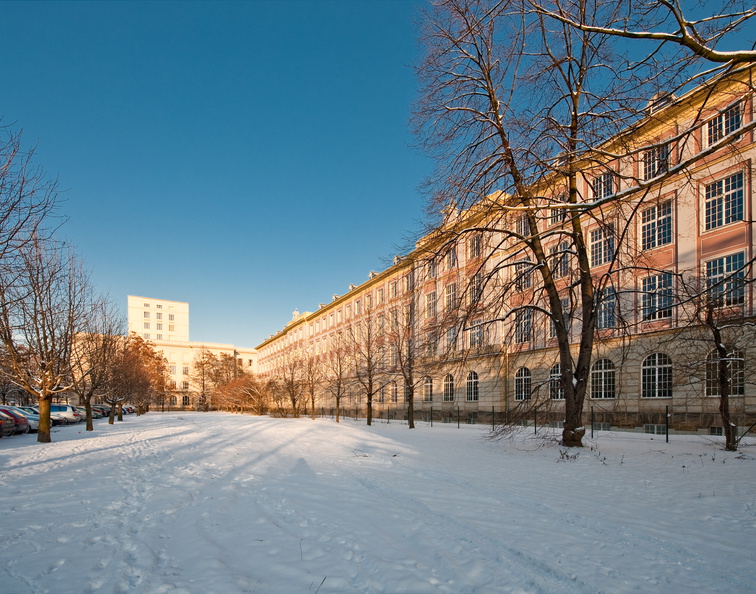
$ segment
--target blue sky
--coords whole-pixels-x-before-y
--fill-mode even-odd
[[[425,204],[418,188],[432,165],[412,145],[408,121],[417,86],[412,66],[418,58],[416,23],[420,1],[352,1],[334,2],[0,2],[0,41],[2,45],[0,113],[5,124],[23,132],[26,144],[37,144],[37,162],[60,181],[62,213],[69,218],[59,233],[76,245],[91,272],[94,285],[124,307],[127,294],[190,302],[192,340],[255,346],[290,320],[292,310],[309,311],[384,267],[420,227]]]

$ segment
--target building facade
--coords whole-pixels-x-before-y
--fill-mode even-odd
[[[239,372],[252,373],[256,371],[257,351],[253,348],[238,347],[231,344],[194,342],[189,341],[189,303],[128,295],[127,299],[128,321],[128,330],[139,335],[155,347],[165,358],[168,363],[170,379],[169,386],[170,392],[160,404],[165,408],[196,409],[205,395],[198,379],[198,360],[204,355],[209,354],[216,358],[233,359]]]
[[[443,421],[548,423],[558,426],[564,417],[564,384],[558,339],[566,335],[573,356],[589,341],[592,354],[584,410],[598,426],[658,431],[668,422],[676,430],[717,433],[721,428],[717,372],[729,373],[729,402],[736,424],[746,431],[756,420],[756,393],[749,370],[753,359],[754,327],[753,261],[755,256],[753,174],[754,144],[754,101],[751,69],[743,69],[689,92],[682,98],[651,102],[646,117],[630,130],[586,156],[574,189],[555,173],[538,181],[526,209],[514,196],[492,195],[465,212],[449,211],[442,226],[419,241],[414,250],[388,268],[311,312],[295,315],[283,329],[258,346],[259,372],[275,382],[313,384],[321,408],[363,411],[370,404],[376,417],[406,417],[409,399],[418,416]],[[591,270],[591,303],[578,290],[580,265]],[[580,339],[585,324],[592,324],[591,341]],[[726,356],[717,347],[726,341]],[[314,364],[317,374],[303,372]]]

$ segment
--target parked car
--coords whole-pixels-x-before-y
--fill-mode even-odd
[[[0,431],[3,437],[7,437],[12,435],[15,433],[16,427],[14,419],[6,413],[0,412]]]
[[[77,423],[83,420],[81,413],[73,405],[67,404],[51,404],[50,407],[51,412],[59,413],[59,414],[67,419],[69,423]]]
[[[9,416],[13,419],[15,427],[14,434],[24,434],[30,432],[30,426],[28,420],[22,413],[17,410],[14,410],[10,407],[4,406],[0,406],[0,411]]]
[[[94,407],[91,407],[92,415],[92,419],[98,419],[104,416],[99,410]],[[84,421],[86,418],[86,408],[81,406],[76,407],[79,411]]]
[[[70,424],[69,423],[68,419],[59,413],[51,411],[50,415],[51,421],[52,426],[66,425]],[[23,407],[24,409],[28,409],[39,417],[40,414],[38,405],[31,407]]]
[[[39,415],[31,411],[27,408],[25,408],[14,406],[8,406],[4,408],[9,408],[12,410],[17,411],[25,416],[28,422],[30,432],[36,432],[38,429]]]
[[[94,404],[96,405],[92,405],[92,408],[97,410],[101,412],[103,416],[109,416],[111,408],[110,406],[98,404]]]

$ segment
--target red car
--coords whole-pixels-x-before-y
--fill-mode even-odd
[[[15,434],[15,423],[14,418],[0,411],[0,436],[6,437]]]
[[[14,434],[24,434],[30,432],[30,427],[28,421],[25,416],[18,412],[13,410],[6,407],[0,406],[0,412],[1,412],[9,416],[13,419],[15,427]]]

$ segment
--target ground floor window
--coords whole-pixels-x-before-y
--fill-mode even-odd
[[[653,353],[644,360],[642,366],[642,398],[668,398],[672,397],[672,363],[670,357],[663,353]]]
[[[478,401],[479,397],[479,380],[478,375],[475,371],[470,371],[467,377],[466,390],[466,401]]]

